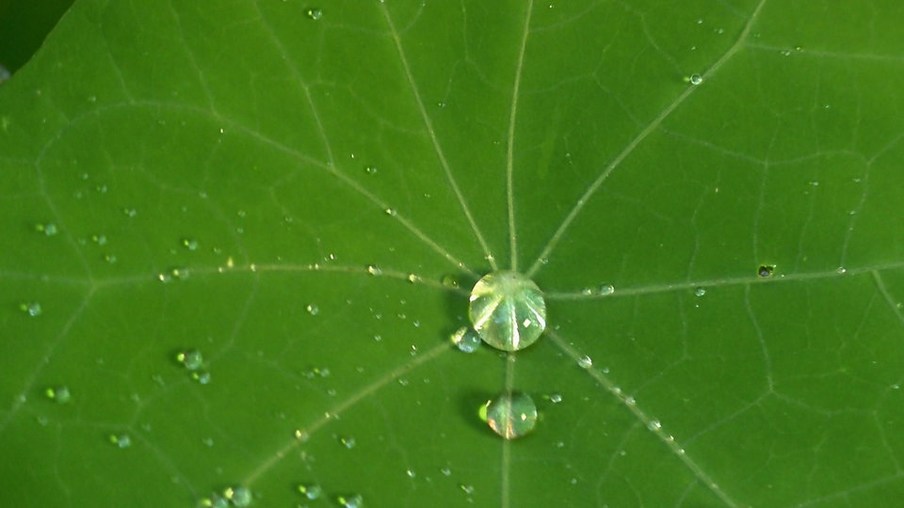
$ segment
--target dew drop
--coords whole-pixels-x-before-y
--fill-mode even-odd
[[[51,236],[55,236],[58,232],[58,227],[53,223],[46,223],[42,224],[40,223],[35,225],[35,231],[42,233],[46,236],[50,237]]]
[[[758,267],[757,274],[760,278],[769,278],[773,276],[775,269],[775,265],[768,264],[763,264]]]
[[[552,393],[554,394],[549,395],[549,399],[552,403],[556,404],[561,403],[563,399],[561,394],[557,393]]]
[[[420,281],[420,277],[413,273],[411,273],[407,275],[407,281],[411,283],[416,283]]]
[[[451,335],[450,340],[460,351],[467,353],[473,353],[479,348],[481,341],[480,337],[474,330],[469,327],[461,327]]]
[[[591,358],[589,356],[585,355],[580,358],[577,360],[579,366],[584,369],[589,369],[593,366],[593,362]]]
[[[20,304],[19,309],[24,313],[30,317],[35,317],[40,316],[43,312],[41,304],[37,302],[27,302]]]
[[[447,477],[451,476],[452,473],[451,468],[447,467],[445,467],[440,470],[440,471],[442,475]]]
[[[847,271],[845,267],[843,266],[838,266],[840,267],[836,268],[836,273],[840,275],[846,274]]]
[[[309,304],[306,306],[306,310],[310,315],[315,316],[319,314],[319,307],[315,304]]]
[[[203,370],[198,370],[192,372],[190,376],[192,380],[200,384],[204,385],[209,384],[211,379],[211,375],[209,371]]]
[[[459,288],[459,283],[456,277],[448,274],[443,276],[441,280],[441,284],[445,287],[450,288]]]
[[[323,493],[322,487],[317,484],[300,484],[297,488],[299,493],[305,497],[310,500],[315,500],[321,497]]]
[[[195,371],[201,368],[204,362],[203,356],[198,350],[190,349],[177,353],[176,360],[188,370],[191,371]]]
[[[305,10],[305,15],[310,19],[316,21],[321,19],[323,14],[321,8],[309,8]]]
[[[387,216],[394,217],[398,214],[397,213],[396,210],[392,208],[386,208],[385,210],[384,208],[384,212]]]
[[[186,249],[190,251],[196,251],[200,245],[196,239],[186,238],[181,239],[181,245]]]
[[[654,431],[662,430],[661,429],[661,424],[659,420],[655,419],[654,419],[649,422],[647,426],[649,430]]]
[[[350,449],[354,448],[356,445],[356,441],[354,437],[348,436],[343,436],[339,438],[340,445],[341,443],[345,448]]]
[[[46,388],[44,392],[46,397],[51,400],[60,404],[68,403],[71,399],[71,393],[68,387],[63,385]]]
[[[696,287],[694,291],[694,295],[698,297],[703,297],[706,293],[706,289],[702,287]]]
[[[503,393],[486,405],[486,422],[492,430],[505,439],[509,440],[521,437],[532,431],[536,424],[538,415],[536,405],[529,395],[518,392]]]
[[[377,167],[375,166],[369,165],[365,167],[365,173],[369,175],[375,175],[378,171]]]
[[[121,434],[112,434],[108,436],[109,442],[117,447],[122,449],[130,447],[132,443],[129,435],[123,433]]]
[[[375,276],[382,274],[382,270],[378,267],[375,265],[367,265],[366,270],[368,274]]]
[[[336,500],[339,505],[344,508],[359,508],[363,507],[363,497],[359,494],[352,494],[348,495],[343,495],[337,496]]]
[[[251,492],[248,488],[240,486],[226,488],[223,493],[223,497],[232,503],[233,506],[240,507],[246,507],[251,504],[253,497]]]
[[[543,294],[533,281],[516,272],[500,271],[487,274],[477,282],[470,294],[469,316],[474,329],[486,343],[495,348],[507,351],[514,351],[522,349],[532,344],[540,337],[546,326],[546,308]]]
[[[693,74],[688,78],[688,82],[693,85],[699,85],[703,83],[703,77],[699,74]]]
[[[598,294],[602,296],[607,296],[613,294],[615,291],[615,287],[611,284],[602,284],[598,289]]]
[[[466,494],[468,495],[472,495],[473,494],[475,490],[473,486],[469,484],[459,484],[459,488]]]

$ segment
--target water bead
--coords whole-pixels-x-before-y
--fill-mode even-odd
[[[480,347],[481,340],[477,333],[469,327],[461,327],[451,335],[450,340],[460,351],[467,353],[473,353]]]
[[[469,316],[473,326],[483,341],[495,348],[506,351],[514,351],[522,349],[532,344],[540,337],[546,326],[546,308],[543,294],[534,282],[519,273],[508,271],[498,271],[486,275],[477,282],[470,294]]]
[[[486,422],[492,430],[505,439],[509,440],[521,437],[532,431],[536,424],[538,416],[536,405],[529,395],[519,392],[509,392],[499,396],[486,405]]]

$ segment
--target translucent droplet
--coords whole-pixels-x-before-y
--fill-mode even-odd
[[[653,419],[655,420],[651,420],[648,424],[648,429],[652,431],[656,431],[661,430],[661,424],[659,420]]]
[[[408,282],[412,283],[416,283],[420,281],[420,277],[414,273],[410,273],[407,277]]]
[[[440,470],[440,471],[442,475],[448,477],[449,475],[450,477],[452,473],[451,468],[447,467],[445,467]]]
[[[845,267],[841,266],[840,265],[837,269],[836,267],[836,273],[840,275],[842,275],[846,273],[847,271]]]
[[[322,487],[317,484],[300,484],[298,487],[298,492],[310,500],[314,500],[320,498],[323,493]]]
[[[240,507],[246,507],[250,505],[253,499],[252,493],[248,488],[240,486],[229,487],[224,490],[223,497],[231,502],[233,506]]]
[[[442,276],[441,283],[444,287],[451,288],[458,288],[459,284],[458,280],[452,275],[446,275]]]
[[[36,302],[28,302],[20,304],[19,309],[30,317],[36,317],[41,315],[43,311],[40,303]]]
[[[375,166],[369,165],[365,167],[365,173],[369,175],[373,175],[377,173],[378,171],[377,167]]]
[[[111,444],[115,445],[119,448],[126,448],[130,447],[132,443],[129,434],[111,434],[108,438]]]
[[[35,229],[37,232],[42,233],[47,236],[55,236],[58,232],[57,226],[53,223],[47,223],[43,224],[36,224]]]
[[[350,449],[354,448],[356,444],[356,441],[354,437],[348,436],[343,436],[339,438],[340,443],[345,447],[345,448]]]
[[[396,210],[392,208],[386,208],[384,211],[385,214],[392,217],[396,216],[397,214]]]
[[[405,474],[410,478],[414,478],[416,477],[416,473],[414,470],[410,469],[406,469]]]
[[[321,8],[309,8],[305,10],[305,14],[308,18],[316,21],[321,19],[323,14]]]
[[[181,239],[181,245],[185,248],[190,251],[196,251],[200,245],[196,239],[186,238]]]
[[[177,361],[190,371],[194,371],[200,369],[203,365],[204,361],[203,356],[198,350],[191,349],[177,353],[176,358]]]
[[[586,369],[590,369],[593,365],[593,363],[592,358],[586,355],[585,355],[578,359],[578,365],[582,368]]]
[[[615,291],[615,287],[611,284],[604,284],[599,287],[598,292],[599,295],[605,296],[613,294]]]
[[[468,484],[459,484],[459,487],[465,494],[469,495],[473,494],[475,490],[473,486]]]
[[[759,266],[757,271],[757,275],[761,278],[768,278],[773,276],[775,268],[775,265],[769,265],[765,264]]]
[[[694,291],[695,296],[700,297],[704,296],[706,293],[706,289],[702,287],[696,287]]]
[[[211,380],[211,375],[209,371],[203,370],[196,370],[191,373],[191,379],[196,382],[203,385],[209,384]]]
[[[460,351],[467,353],[473,353],[479,348],[481,341],[480,337],[474,330],[469,327],[461,327],[451,335],[450,340]]]
[[[688,82],[695,86],[703,83],[703,77],[699,74],[693,74],[688,78]]]
[[[512,392],[503,394],[486,404],[486,422],[492,430],[505,439],[509,440],[521,437],[532,431],[535,427],[538,415],[535,403],[529,395],[518,392]]]
[[[346,508],[359,508],[363,507],[363,497],[358,494],[352,494],[348,495],[343,495],[337,496],[336,501],[341,507]]]
[[[49,399],[61,404],[68,403],[71,399],[71,394],[69,389],[67,386],[61,385],[62,386],[49,387],[45,389],[45,396]]]
[[[138,215],[137,214],[137,210],[133,208],[123,208],[122,212],[125,216],[129,218],[133,218]]]
[[[319,307],[315,304],[309,304],[306,306],[306,310],[310,315],[315,316],[320,313],[319,312]]]
[[[557,393],[552,393],[554,394],[549,395],[549,399],[552,403],[556,404],[560,403],[563,399],[561,394]]]
[[[109,242],[108,241],[106,236],[102,234],[96,234],[91,236],[91,241],[94,243],[101,246],[105,245]]]
[[[533,281],[516,272],[500,271],[487,274],[477,282],[470,294],[469,316],[473,326],[483,340],[493,347],[507,351],[514,351],[522,349],[532,344],[540,337],[546,326],[546,308],[543,294]]]
[[[229,501],[223,498],[215,493],[210,496],[203,498],[198,502],[198,508],[229,508]]]
[[[382,270],[378,267],[375,265],[367,265],[366,270],[368,274],[376,276],[382,274]]]

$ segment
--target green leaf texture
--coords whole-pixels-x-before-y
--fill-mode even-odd
[[[0,505],[21,507],[194,506],[236,487],[250,490],[253,506],[333,506],[362,497],[365,506],[763,506],[879,506],[904,497],[904,309],[904,51],[902,3],[890,0],[560,1],[325,1],[313,6],[294,0],[182,2],[78,0],[33,59],[0,89],[0,220],[5,246],[0,257]],[[547,294],[548,330],[535,345],[509,356],[486,347],[467,355],[449,344],[449,335],[467,322],[468,291],[480,276],[497,268],[527,274]],[[509,388],[532,395],[541,416],[531,435],[504,442],[477,417],[479,406]],[[192,372],[176,357],[196,349],[204,359]],[[312,501],[297,486],[319,486],[323,494]]]

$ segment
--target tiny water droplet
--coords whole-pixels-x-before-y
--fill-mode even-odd
[[[703,297],[706,293],[706,289],[702,287],[696,287],[694,291],[694,295],[698,297]]]
[[[505,439],[509,440],[521,437],[532,431],[535,427],[538,415],[535,403],[529,395],[519,392],[509,392],[501,395],[489,402],[486,406],[486,422],[492,430]]]
[[[773,276],[775,269],[775,265],[771,265],[763,264],[758,267],[757,274],[760,278],[769,278]]]
[[[487,274],[476,283],[469,297],[469,316],[473,327],[484,341],[491,346],[506,351],[515,351],[530,346],[541,336],[546,326],[546,307],[543,294],[534,282],[519,273],[508,271],[500,271]]]
[[[35,317],[40,316],[43,312],[41,304],[37,302],[27,302],[20,304],[19,309],[24,313],[30,317]]]
[[[632,396],[627,396],[625,399],[625,404],[629,406],[634,406],[636,403],[636,401],[634,397]]]
[[[448,274],[443,276],[441,280],[441,284],[445,287],[450,288],[459,288],[459,283],[456,277],[452,275]]]
[[[369,165],[365,167],[365,173],[369,175],[374,175],[378,172],[378,168],[375,166]]]
[[[359,494],[353,494],[349,495],[343,495],[337,496],[336,501],[341,507],[346,508],[359,508],[363,507],[363,497]]]
[[[309,8],[305,10],[305,15],[310,19],[316,21],[321,19],[323,14],[321,8]]]
[[[55,223],[44,223],[42,224],[40,223],[35,225],[35,231],[42,233],[46,236],[51,237],[49,236],[54,236],[58,233],[58,229]]]
[[[375,265],[367,265],[366,270],[368,274],[375,276],[382,274],[382,270],[378,267]]]
[[[407,277],[407,281],[411,283],[416,283],[420,281],[420,277],[417,275],[413,273],[409,273]]]
[[[591,358],[589,356],[585,355],[580,358],[577,360],[579,366],[584,369],[589,369],[593,366],[593,362]]]
[[[460,328],[450,336],[450,341],[461,351],[467,353],[473,353],[478,349],[481,343],[481,340],[479,336],[472,328],[464,326]]]
[[[60,404],[68,403],[71,399],[71,395],[70,391],[68,387],[64,385],[49,387],[45,389],[45,396],[49,399],[54,401]]]
[[[236,486],[234,487],[227,487],[223,493],[223,497],[231,502],[233,506],[240,507],[246,507],[250,505],[253,499],[252,493],[248,488],[241,486]]]
[[[648,429],[652,431],[656,431],[661,430],[661,424],[659,420],[655,419],[652,419],[648,424]]]
[[[840,275],[842,275],[846,273],[847,271],[845,267],[844,266],[840,266],[836,269],[836,273]]]
[[[599,287],[598,292],[599,295],[605,296],[613,294],[615,291],[615,287],[611,284],[604,284]]]
[[[200,245],[196,239],[188,238],[183,238],[181,241],[181,245],[185,248],[190,251],[196,251]]]
[[[306,306],[306,310],[310,315],[315,316],[319,314],[319,307],[315,304],[311,303]]]
[[[125,215],[129,218],[133,218],[138,215],[137,214],[137,210],[133,208],[123,208],[122,212]]]
[[[405,474],[410,478],[415,478],[416,476],[416,472],[411,469],[406,469]]]
[[[445,467],[440,470],[440,471],[442,475],[447,477],[450,476],[451,476],[452,472],[450,468],[449,467]]]
[[[132,443],[129,435],[124,433],[120,434],[110,434],[108,438],[110,443],[120,448],[126,448],[130,447]]]
[[[356,444],[355,438],[350,436],[341,436],[339,439],[340,444],[342,444],[345,448],[350,449],[354,448]]]
[[[583,288],[581,291],[581,295],[585,296],[589,296],[593,295],[593,289],[588,287],[587,288]]]
[[[209,371],[203,370],[192,371],[190,376],[192,380],[200,384],[205,385],[210,383],[211,379],[211,375]]]
[[[321,497],[323,493],[322,487],[317,484],[301,484],[297,486],[298,492],[310,500],[315,500]]]
[[[386,208],[384,211],[384,213],[388,216],[393,217],[397,215],[397,213],[395,209],[391,208]]]
[[[118,260],[116,255],[110,254],[105,254],[103,257],[104,261],[109,264],[115,264]]]
[[[703,77],[699,74],[693,74],[688,78],[688,82],[693,85],[699,85],[703,83]]]
[[[203,365],[204,361],[203,356],[200,351],[193,349],[178,352],[175,359],[188,370],[193,371],[200,369]]]
[[[459,488],[466,494],[468,495],[472,495],[474,493],[475,489],[472,485],[468,484],[459,484]]]
[[[552,403],[556,404],[560,403],[563,399],[561,394],[557,393],[552,393],[554,394],[549,395],[549,399]]]
[[[108,241],[106,236],[102,234],[96,234],[91,236],[91,241],[96,244],[100,246],[107,245]]]

